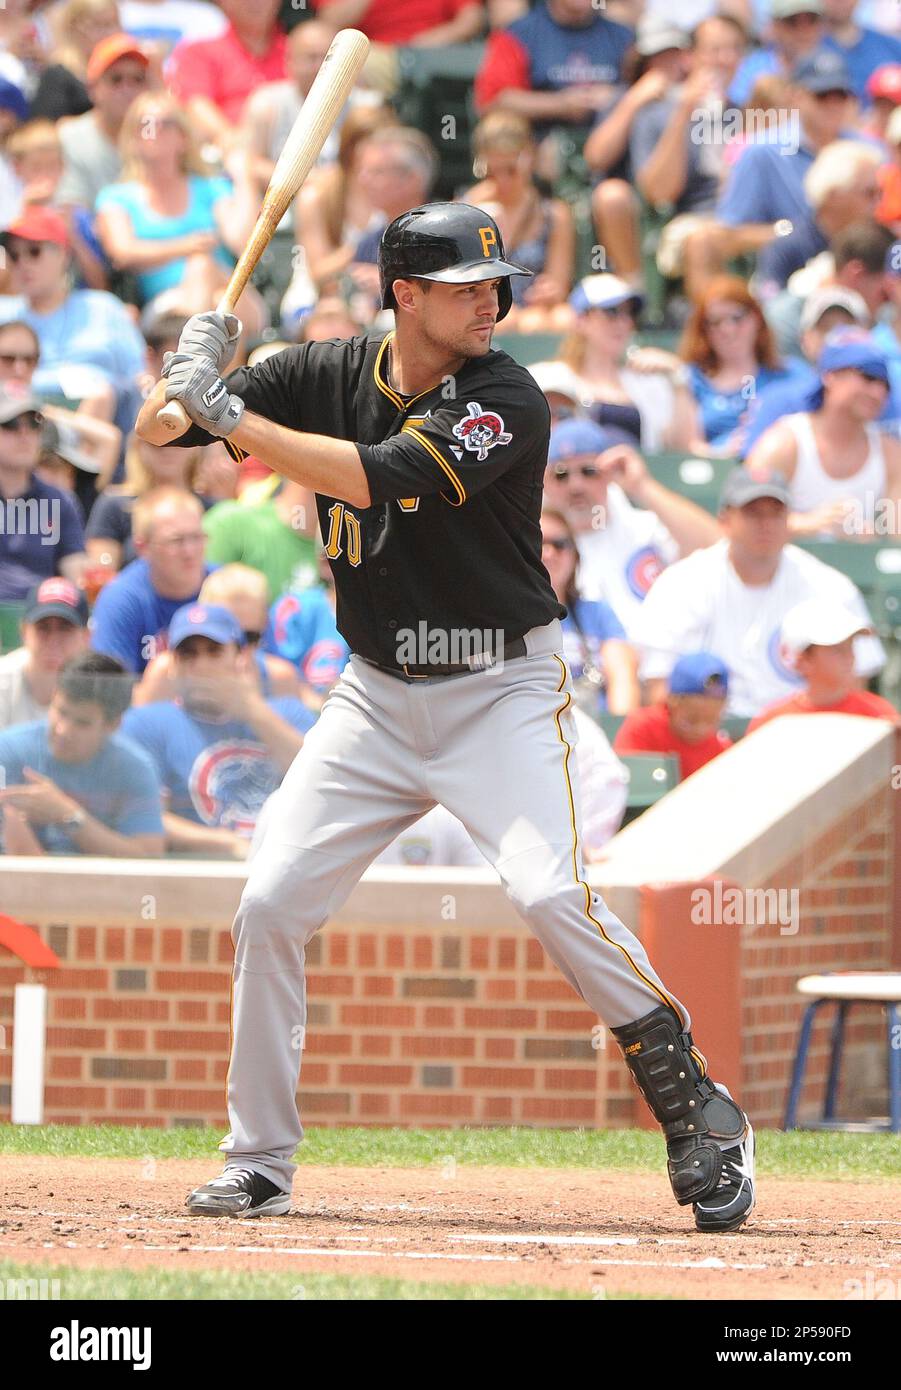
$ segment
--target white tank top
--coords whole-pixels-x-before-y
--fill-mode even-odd
[[[865,425],[869,451],[863,465],[855,474],[842,478],[834,478],[825,471],[821,462],[809,414],[796,414],[785,418],[797,444],[797,462],[791,485],[792,509],[798,512],[808,512],[832,501],[851,499],[857,500],[865,507],[872,504],[872,498],[885,496],[886,472],[881,432],[876,424]]]

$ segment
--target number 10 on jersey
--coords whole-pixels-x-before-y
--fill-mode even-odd
[[[354,567],[360,566],[361,558],[361,530],[359,521],[354,513],[347,511],[343,503],[337,501],[329,509],[330,526],[324,552],[330,560],[340,557],[344,548],[342,541],[342,529],[344,532],[348,563]]]

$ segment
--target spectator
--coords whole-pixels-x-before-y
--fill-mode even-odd
[[[622,440],[629,438],[581,418],[562,419],[552,430],[545,483],[545,501],[565,515],[576,536],[579,551],[581,592],[585,598],[609,602],[630,639],[642,604],[654,581],[668,563],[718,539],[720,533],[716,520],[687,499],[681,498],[650,477],[641,456]]]
[[[358,335],[365,331],[365,324],[359,317],[354,315],[345,301],[339,296],[321,296],[301,324],[298,341],[303,342],[316,342],[327,341],[334,338],[350,338]]]
[[[342,125],[337,160],[333,166],[315,170],[295,200],[295,240],[298,248],[294,276],[282,307],[282,320],[291,327],[315,304],[318,293],[337,293],[340,281],[352,262],[358,241],[373,219],[378,220],[367,191],[360,185],[358,173],[362,148],[368,136],[380,128],[397,124],[397,117],[383,106],[362,106],[350,110]]]
[[[287,75],[285,34],[277,22],[280,0],[258,0],[251,6],[244,0],[219,0],[229,25],[218,38],[179,43],[173,51],[167,66],[167,80],[175,98],[186,106],[191,120],[207,140],[226,148],[238,139],[240,123],[248,97],[262,84],[284,80]]]
[[[51,421],[44,418],[41,453],[35,472],[37,477],[75,498],[82,521],[89,515],[99,489],[105,480],[100,477],[101,464],[96,458],[82,451],[78,431],[63,421]],[[108,459],[110,473],[115,465],[116,459]]]
[[[527,120],[510,112],[495,111],[480,120],[473,133],[474,167],[480,182],[462,195],[462,201],[484,208],[498,223],[508,259],[532,272],[534,279],[511,277],[513,304],[502,328],[522,332],[558,332],[569,326],[570,313],[566,301],[572,283],[575,255],[575,224],[568,204],[561,199],[543,197],[533,182],[537,149]]]
[[[205,508],[214,504],[199,493],[199,484],[204,452],[202,448],[152,445],[132,435],[126,453],[124,482],[107,488],[98,499],[90,515],[86,531],[87,554],[94,560],[122,569],[137,558],[132,531],[133,511],[136,501],[159,487],[185,489],[199,498]]]
[[[614,748],[618,754],[662,754],[676,756],[682,781],[731,746],[731,738],[719,728],[726,706],[729,681],[728,669],[718,657],[707,651],[696,651],[677,659],[667,681],[667,692],[662,702],[630,712],[615,735]]]
[[[488,37],[484,59],[475,83],[475,101],[481,113],[495,107],[517,113],[536,123],[542,133],[555,124],[587,126],[596,114],[610,106],[622,77],[624,60],[634,37],[630,29],[610,21],[589,0],[540,0],[530,11],[502,30],[493,30]]]
[[[357,174],[358,186],[375,214],[358,240],[348,272],[358,294],[352,297],[352,308],[370,319],[380,308],[379,276],[377,266],[379,245],[384,227],[403,213],[426,202],[438,171],[438,158],[429,138],[411,127],[393,126],[374,131],[360,146]]]
[[[220,501],[204,517],[208,560],[215,564],[242,563],[263,573],[268,583],[270,603],[291,587],[305,588],[316,579],[316,550],[313,538],[316,528],[315,499],[308,489],[272,473],[263,496],[258,492],[254,498]]]
[[[581,815],[581,853],[586,864],[603,858],[603,848],[620,827],[627,800],[628,774],[612,749],[602,729],[577,706],[573,712],[579,738],[574,750],[578,781]],[[486,861],[460,821],[439,804],[398,836],[374,862],[379,865],[439,865],[485,867]],[[267,808],[266,816],[276,812],[277,803]]]
[[[564,652],[574,684],[576,702],[594,717],[606,710],[614,714],[624,714],[639,703],[636,654],[627,642],[625,632],[610,604],[603,600],[587,600],[580,595],[578,584],[579,557],[574,533],[563,512],[547,506],[542,511],[542,560],[558,599],[568,610],[562,622]]]
[[[185,115],[167,93],[148,93],[135,99],[123,124],[120,140],[124,181],[106,188],[97,199],[98,234],[115,269],[135,273],[141,299],[147,301],[167,290],[178,289],[178,305],[186,312],[202,312],[218,300],[231,272],[234,255],[240,254],[256,215],[252,184],[245,178],[233,189],[226,178],[207,176]],[[236,310],[245,321],[250,305],[245,295]]]
[[[857,140],[840,140],[832,143],[820,152],[804,179],[804,189],[818,229],[828,239],[857,224],[869,225],[875,232],[874,215],[881,196],[876,174],[882,158],[876,149]],[[834,273],[834,261],[829,250],[825,249],[809,259],[787,282],[793,293],[803,296],[818,287]]]
[[[104,187],[119,180],[121,165],[118,140],[126,113],[134,98],[147,87],[149,59],[139,45],[126,34],[117,34],[100,41],[93,51],[87,65],[87,85],[94,108],[82,115],[61,122],[59,128],[66,169],[57,192],[59,203],[93,210],[98,196]]]
[[[737,468],[728,477],[723,491],[720,516],[725,538],[670,566],[658,579],[640,611],[634,636],[643,653],[641,673],[647,683],[650,703],[663,699],[668,676],[679,657],[703,648],[721,659],[729,671],[729,715],[752,718],[772,701],[795,691],[797,674],[783,662],[779,649],[780,624],[787,611],[805,598],[817,598],[852,609],[866,626],[870,622],[861,594],[846,576],[788,542],[789,488],[784,478],[756,479],[744,468]],[[886,657],[877,639],[861,639],[857,654],[857,675],[866,679],[878,672]]]
[[[60,578],[42,580],[29,594],[20,620],[22,645],[0,657],[0,730],[45,717],[57,685],[59,673],[65,663],[87,647],[88,606],[83,593],[68,580]]]
[[[119,662],[94,652],[86,652],[71,659],[61,671],[46,718],[0,732],[0,764],[5,770],[5,782],[0,794],[4,847],[6,854],[90,854],[108,857],[144,857],[161,855],[163,848],[159,785],[148,757],[117,730],[130,698],[130,682]]]
[[[22,202],[22,186],[6,153],[8,140],[20,125],[27,120],[28,110],[26,99],[20,89],[0,76],[0,227],[5,227],[20,213]]]
[[[753,398],[772,383],[786,380],[789,374],[780,363],[769,327],[760,306],[740,277],[724,276],[711,280],[695,304],[680,345],[680,355],[689,367],[691,388],[698,406],[702,435],[691,444],[695,454],[728,457],[736,453]]]
[[[689,370],[676,356],[661,349],[630,347],[643,299],[619,277],[606,273],[585,277],[569,299],[576,316],[570,333],[561,346],[559,357],[579,375],[592,411],[600,424],[628,431],[646,453],[690,448],[699,431],[697,411],[689,386]]]
[[[267,581],[260,572],[242,564],[226,564],[212,572],[201,587],[198,602],[205,605],[225,608],[235,617],[243,632],[243,644],[253,663],[252,669],[257,677],[261,694],[267,699],[281,697],[303,698],[297,671],[291,663],[275,655],[262,652],[262,641],[267,627],[269,601]],[[134,693],[133,702],[136,706],[172,698],[174,677],[172,653],[165,650],[150,663]]]
[[[854,92],[860,100],[866,100],[868,81],[881,65],[901,62],[901,39],[884,31],[866,27],[855,22],[855,12],[859,9],[858,0],[822,0],[826,30],[825,44],[836,51],[846,63],[850,73]]]
[[[800,327],[803,358],[794,360],[792,373],[787,380],[776,382],[764,388],[752,402],[737,451],[739,457],[746,457],[765,432],[780,418],[812,408],[818,398],[821,382],[815,366],[828,336],[836,328],[854,326],[865,329],[869,326],[870,318],[865,302],[860,295],[839,287],[815,291],[804,305]]]
[[[734,128],[737,113],[726,97],[747,42],[740,24],[728,16],[714,15],[697,26],[692,35],[687,81],[662,91],[636,114],[629,138],[630,161],[638,191],[653,208],[673,209],[663,229],[657,251],[658,269],[673,279],[685,271],[687,292],[694,295],[694,264],[683,265],[683,249],[687,235],[712,218],[725,171],[728,131]],[[636,245],[638,199],[634,200]],[[601,184],[595,195],[603,195],[605,184]]]
[[[864,133],[879,141],[886,142],[888,122],[901,102],[901,62],[881,64],[871,75],[866,84],[866,94],[871,104],[862,128]]]
[[[318,557],[319,585],[303,589],[291,589],[276,600],[270,612],[270,620],[264,640],[264,649],[293,663],[302,681],[312,693],[314,703],[321,703],[342,672],[350,654],[349,647],[337,629],[335,617],[336,604],[334,583],[327,557],[321,550]]]
[[[888,362],[870,336],[857,329],[836,329],[828,338],[817,364],[822,383],[813,410],[783,417],[758,439],[746,462],[750,472],[765,479],[779,474],[788,481],[790,496],[789,532],[794,535],[824,538],[871,539],[878,524],[879,534],[901,535],[901,441],[882,433],[877,423],[889,393]]]
[[[855,674],[855,638],[871,633],[871,628],[861,621],[860,614],[821,600],[813,599],[802,602],[787,613],[781,625],[781,656],[804,683],[804,689],[768,707],[750,723],[748,733],[778,717],[789,714],[840,713],[884,719],[898,726],[901,720],[895,708],[883,697],[861,688]]]
[[[97,476],[103,481],[112,475],[118,460],[122,438],[121,431],[108,421],[100,420],[80,409],[74,411],[45,402],[41,403],[41,412],[45,421],[77,437],[77,449],[95,464]],[[40,359],[40,344],[34,328],[24,322],[13,319],[0,325],[0,382],[10,381],[31,387],[32,379]]]
[[[130,709],[124,721],[125,732],[150,754],[164,789],[166,842],[170,850],[244,859],[259,812],[292,763],[316,717],[296,699],[264,699],[237,619],[224,607],[193,603],[176,610],[169,628],[168,640],[178,698]]]
[[[62,145],[56,126],[51,121],[31,120],[11,135],[7,147],[14,171],[22,186],[22,202],[25,207],[54,205],[64,169]],[[77,288],[107,289],[108,285],[107,265],[102,248],[95,235],[92,216],[85,208],[63,207],[58,209],[67,226],[72,253]]]
[[[575,372],[564,362],[551,360],[528,365],[528,369],[544,395],[550,410],[552,425],[561,420],[583,412],[583,407],[587,404],[585,387]]]
[[[789,79],[801,62],[813,56],[822,45],[826,32],[823,15],[823,0],[769,0],[771,42],[747,55],[734,78],[729,95],[734,104],[742,106],[749,100],[753,87],[759,78],[772,75]]]
[[[314,0],[314,6],[325,20],[337,27],[353,26],[365,33],[374,44],[420,47],[436,47],[467,42],[480,34],[484,26],[484,11],[480,0],[421,0],[414,7],[402,0],[380,0],[374,5],[371,0]]]
[[[204,534],[201,524],[203,508],[199,498],[182,489],[168,486],[155,488],[135,502],[132,521],[134,542],[139,557],[101,591],[94,610],[92,647],[117,657],[128,670],[139,673],[166,645],[168,627],[174,613],[187,603],[195,601],[209,568],[204,561]]]
[[[71,289],[68,273],[70,244],[67,226],[56,210],[35,207],[26,210],[0,237],[6,248],[15,295],[0,297],[0,321],[23,320],[36,331],[40,345],[40,359],[31,382],[37,392],[81,401],[81,410],[108,421],[113,420],[120,398],[136,390],[137,378],[143,367],[144,342],[119,299],[104,291]]]
[[[31,102],[30,113],[32,119],[38,118],[53,122],[65,117],[79,116],[91,110],[92,103],[86,83],[89,58],[99,43],[121,32],[119,10],[115,0],[65,0],[56,13],[57,44],[50,54],[48,63],[41,73]]]
[[[825,49],[799,65],[787,86],[787,109],[798,112],[799,127],[794,120],[784,122],[775,139],[748,144],[731,169],[717,205],[715,223],[700,227],[687,238],[684,254],[696,292],[736,254],[758,253],[757,274],[768,296],[784,285],[791,273],[827,247],[826,228],[815,220],[804,181],[818,153],[845,133],[853,114],[849,74],[841,58]],[[858,184],[858,166],[872,155],[862,143],[859,158],[846,149],[840,157],[841,169],[837,182],[841,187]],[[833,219],[828,235],[852,221],[871,216],[875,201],[867,198],[844,210],[844,221]],[[838,185],[830,175],[830,192]]]
[[[40,454],[43,422],[38,400],[19,384],[7,382],[0,387],[0,574],[0,604],[21,603],[37,583],[58,573],[76,583],[81,576],[85,563],[83,528],[78,508],[72,496],[34,476]]]
[[[830,260],[821,257],[815,284],[805,269],[791,276],[785,290],[765,302],[766,316],[776,335],[779,350],[786,354],[797,353],[801,347],[800,328],[802,317],[809,323],[809,303],[823,290],[834,288],[851,292],[863,300],[868,314],[859,326],[867,327],[877,317],[885,302],[884,267],[891,236],[886,229],[866,220],[851,223],[830,239]],[[815,361],[819,348],[812,358],[805,352],[810,360]]]
[[[219,38],[225,31],[229,22],[219,6],[206,0],[122,0],[120,7],[123,29],[138,41],[153,45],[167,56],[177,43]]]
[[[875,210],[875,218],[895,235],[901,234],[901,105],[893,112],[886,125],[885,136],[890,158],[877,169],[877,180],[880,192],[880,200]]]

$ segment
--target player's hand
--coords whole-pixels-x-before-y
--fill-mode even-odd
[[[244,411],[244,402],[238,397],[230,393],[213,363],[206,358],[185,355],[181,353],[167,354],[164,359],[163,374],[167,381],[165,401],[178,401],[191,419],[209,433],[221,437],[226,437],[238,426]]]
[[[242,329],[242,323],[235,314],[222,315],[211,311],[189,317],[180,335],[177,353],[190,356],[205,357],[214,364],[221,375],[234,355],[235,348]]]

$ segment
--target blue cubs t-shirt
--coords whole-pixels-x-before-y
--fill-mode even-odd
[[[225,828],[250,838],[264,802],[280,785],[283,775],[251,727],[239,721],[214,722],[190,713],[181,703],[166,701],[128,709],[123,721],[123,730],[150,755],[167,795],[166,811],[204,826]],[[303,734],[315,723],[316,715],[294,697],[280,697],[266,701],[270,708]]]
[[[145,560],[139,559],[131,563],[110,583],[101,590],[94,609],[91,645],[93,649],[119,659],[131,672],[141,673],[154,656],[167,649],[169,624],[174,613],[185,604],[196,601],[199,591],[182,598],[167,598],[157,593],[151,582],[149,567]],[[203,578],[215,567],[206,566]]]
[[[160,784],[152,763],[145,752],[121,732],[113,733],[93,758],[83,763],[63,763],[50,750],[46,718],[34,722],[13,727],[0,733],[0,767],[6,787],[26,783],[23,770],[26,766],[48,778],[80,804],[86,812],[117,833],[128,836],[163,833]],[[63,829],[58,825],[35,826],[31,827],[47,853],[76,854],[83,853]]]
[[[872,104],[866,92],[866,83],[873,72],[882,65],[901,63],[901,40],[893,35],[861,26],[859,40],[849,47],[839,43],[831,34],[824,39],[824,46],[832,49],[842,56],[847,66],[855,94],[865,107]]]
[[[22,603],[34,586],[57,573],[60,559],[85,550],[84,530],[79,509],[72,495],[52,486],[33,476],[25,493],[19,498],[0,498],[0,603]]]
[[[321,588],[314,587],[304,590],[290,591],[271,605],[269,626],[263,642],[264,649],[292,662],[303,679],[317,692],[325,692],[335,683],[345,666],[350,653],[348,645],[337,629],[335,615],[326,592]]]
[[[621,77],[624,57],[634,39],[630,29],[593,12],[591,22],[581,27],[568,27],[556,22],[544,3],[539,5],[509,25],[507,32],[527,48],[530,58],[530,83],[534,91],[561,90],[570,86],[594,83],[615,84]]]

